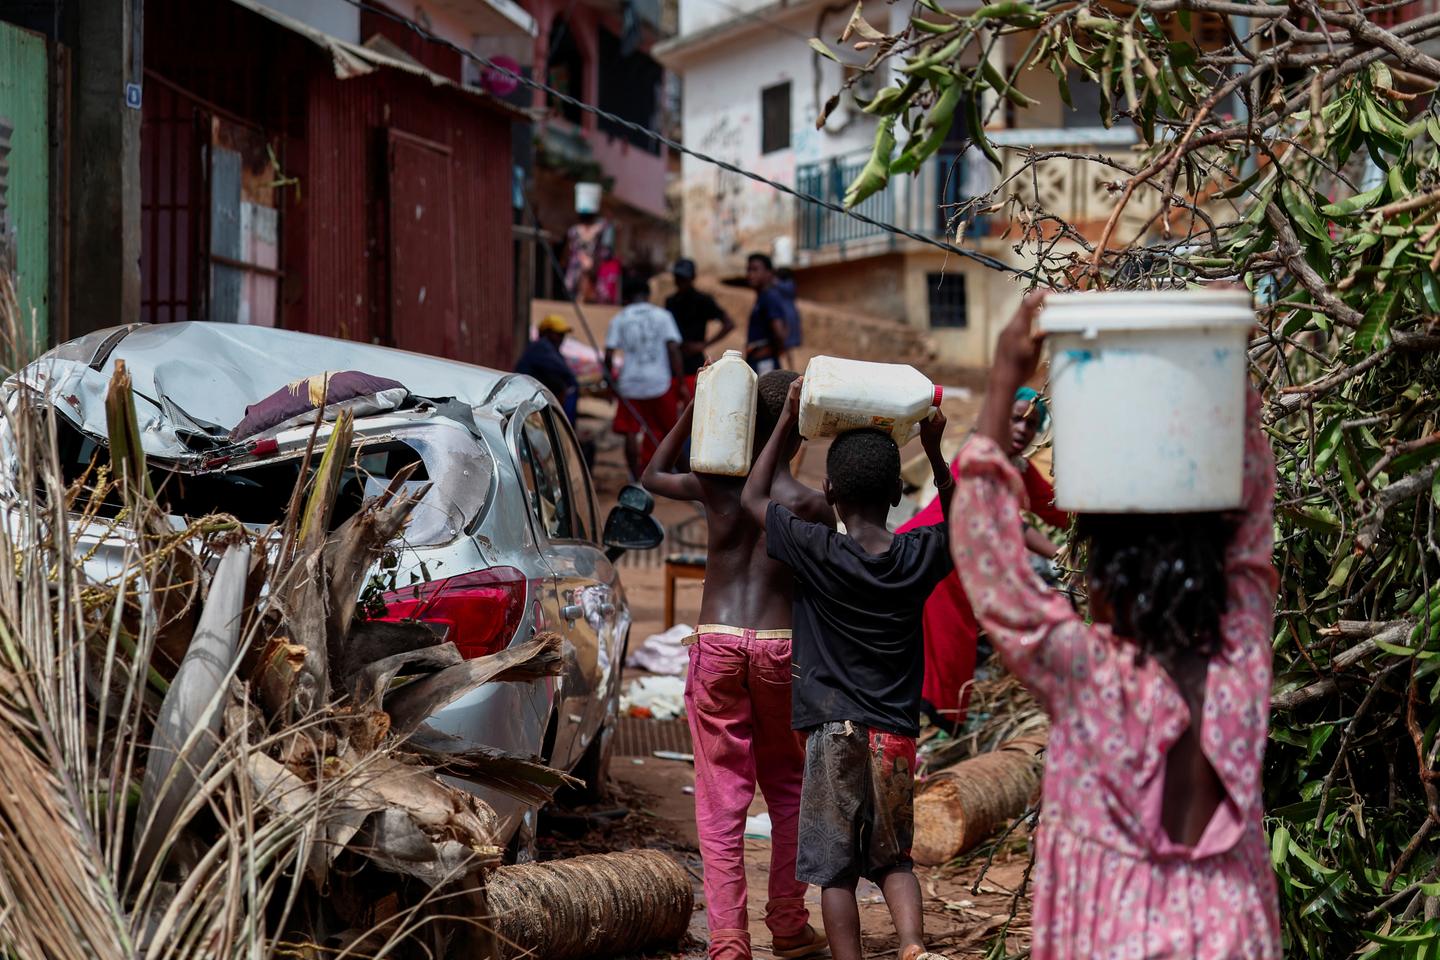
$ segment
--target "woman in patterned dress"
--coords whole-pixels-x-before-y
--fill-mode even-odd
[[[1261,768],[1271,687],[1271,634],[1277,578],[1272,563],[1274,457],[1259,424],[1259,397],[1249,394],[1243,508],[1235,515],[1081,515],[1075,532],[1087,544],[1091,625],[1060,595],[1045,587],[1029,566],[1017,516],[1023,501],[1022,481],[1004,450],[1013,391],[1037,370],[1041,346],[1032,326],[1044,295],[1031,295],[1002,334],[977,434],[961,453],[951,539],[956,568],[977,615],[1007,666],[1043,700],[1052,719],[1043,790],[1043,819],[1037,834],[1033,900],[1033,960],[1270,960],[1281,956],[1276,889],[1262,823]]]

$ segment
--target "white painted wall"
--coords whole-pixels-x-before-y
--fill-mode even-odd
[[[358,7],[343,0],[260,0],[264,6],[291,17],[334,37],[353,43],[360,43],[360,11]]]
[[[774,5],[776,0],[679,0],[679,35],[692,34],[731,20],[742,14],[757,11]]]
[[[874,138],[875,120],[853,108],[835,112],[825,130],[817,130],[814,123],[826,99],[842,85],[842,67],[813,53],[805,39],[817,32],[832,39],[840,33],[849,10],[817,25],[820,4],[792,8],[783,21],[741,31],[721,44],[685,54],[682,68],[684,141],[688,146],[793,186],[797,166],[869,150]],[[682,159],[681,181],[684,212],[683,246],[686,255],[695,259],[703,271],[733,274],[742,271],[744,256],[751,251],[772,251],[775,237],[795,234],[795,200],[764,186],[688,156]],[[761,90],[788,80],[791,84],[791,148],[761,155]],[[709,16],[714,0],[680,0],[682,26],[690,10]],[[874,11],[878,19],[888,9],[882,6]]]

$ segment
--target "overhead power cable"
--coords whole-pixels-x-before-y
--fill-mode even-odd
[[[802,201],[850,218],[864,224],[977,262],[992,269],[1031,279],[1039,279],[1035,271],[1021,269],[989,255],[872,218],[834,202],[799,191],[792,187],[726,161],[687,147],[662,133],[578,99],[435,35],[412,20],[368,0],[342,0],[355,8],[371,12],[401,25],[425,40],[437,44],[465,58],[582,111],[662,144],[670,149],[766,186]]]

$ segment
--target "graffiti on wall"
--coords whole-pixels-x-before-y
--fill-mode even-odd
[[[711,169],[712,189],[708,198],[712,213],[709,233],[711,246],[723,256],[735,253],[740,242],[740,216],[747,180],[740,175],[716,166]],[[743,152],[743,131],[739,120],[727,112],[721,115],[703,134],[700,141],[702,151],[738,165]]]
[[[729,275],[743,270],[744,256],[754,250],[769,251],[776,237],[793,231],[793,210],[788,197],[764,185],[719,167],[704,165],[688,175],[683,187],[685,248],[703,271]],[[701,122],[697,146],[703,153],[756,171],[781,183],[793,183],[795,158],[791,150],[758,158],[753,155],[758,141],[757,118],[753,110],[736,108],[720,111]]]

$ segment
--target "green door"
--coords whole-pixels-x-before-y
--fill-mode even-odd
[[[9,265],[15,268],[22,322],[32,353],[44,350],[48,343],[50,297],[49,258],[49,139],[46,40],[41,36],[0,21],[0,267]]]

